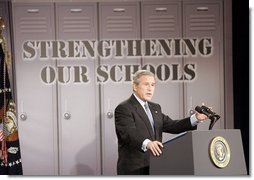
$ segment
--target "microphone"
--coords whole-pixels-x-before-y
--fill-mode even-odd
[[[205,111],[211,115],[213,119],[215,116],[218,120],[220,117],[220,116],[214,112],[209,108],[203,105],[202,104],[201,109],[205,109],[203,110]]]
[[[206,108],[203,107],[202,109],[200,106],[196,106],[195,109],[196,111],[202,114],[205,114],[209,119],[212,118],[212,114],[207,111]]]
[[[209,108],[203,105],[200,107],[201,106],[196,106],[195,110],[200,113],[203,114],[205,114],[211,121],[209,126],[209,130],[210,130],[212,129],[214,125],[220,117],[219,115],[214,112]]]

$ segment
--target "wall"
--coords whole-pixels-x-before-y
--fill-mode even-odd
[[[47,1],[47,3],[25,3],[30,1],[17,1],[12,2],[13,22],[14,30],[17,103],[18,107],[22,153],[25,174],[48,175],[54,174],[67,175],[85,174],[90,175],[110,175],[115,174],[115,166],[117,155],[117,141],[114,131],[114,116],[113,111],[116,105],[131,95],[130,75],[139,68],[150,64],[157,69],[156,73],[160,81],[157,85],[154,101],[161,104],[164,112],[175,119],[187,116],[194,107],[204,102],[212,106],[222,117],[215,128],[229,128],[233,126],[232,103],[231,49],[225,45],[230,44],[231,24],[223,24],[226,19],[230,19],[230,1],[203,2],[197,1],[139,1],[124,2],[120,1],[107,2],[103,1],[89,2]],[[55,59],[51,58],[43,60],[39,58],[22,60],[22,53],[24,53],[23,43],[29,40],[35,41],[70,40],[78,40],[82,39],[99,41],[105,39],[141,39],[160,38],[205,37],[213,37],[214,43],[214,54],[209,58],[198,55],[193,57],[176,56],[168,58],[155,58],[140,57],[117,59],[106,59],[101,56],[84,60],[71,59],[63,60],[59,56]],[[191,21],[196,21],[188,18],[192,12],[192,8],[198,6],[203,8],[208,5],[213,11],[215,19],[207,19],[215,23],[214,27],[202,27],[202,23],[200,28],[206,28],[206,31],[195,31],[188,30]],[[184,82],[182,79],[186,63],[189,68],[196,66],[196,79],[192,81],[188,73]],[[157,7],[161,8],[165,3],[171,14],[169,16],[163,8],[158,19],[152,19],[158,15],[149,8]],[[111,10],[116,8],[118,12],[125,6],[125,16],[114,16]],[[51,83],[52,73],[56,69],[55,73],[64,72],[57,80]],[[203,123],[198,130],[207,130],[209,123]],[[167,80],[167,67],[173,72]],[[164,134],[164,142],[173,136]],[[155,28],[158,24],[148,24],[154,22],[160,23],[160,30]],[[79,16],[77,12],[82,8],[86,9]],[[69,8],[76,12],[69,14]],[[69,77],[72,82],[65,83]],[[165,22],[174,22],[163,24],[163,16]],[[102,68],[103,71],[98,71],[98,67]],[[51,76],[45,75],[51,71]],[[110,79],[103,83],[106,78]],[[197,86],[202,88],[197,90]],[[31,162],[36,162],[31,166]]]

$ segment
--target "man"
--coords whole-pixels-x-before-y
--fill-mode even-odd
[[[117,106],[115,110],[115,120],[116,132],[118,140],[118,151],[117,174],[120,175],[145,175],[149,174],[149,168],[150,152],[155,156],[159,156],[162,152],[163,145],[162,143],[162,132],[172,133],[176,134],[190,130],[194,130],[197,128],[197,124],[202,121],[208,119],[206,115],[195,112],[191,117],[180,120],[173,120],[162,113],[160,105],[155,103],[150,102],[153,96],[155,88],[155,78],[154,74],[146,70],[139,70],[134,74],[133,81],[133,93],[131,97]],[[149,109],[146,109],[148,105]]]

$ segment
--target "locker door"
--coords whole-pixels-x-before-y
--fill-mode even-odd
[[[190,2],[183,3],[184,27],[184,38],[193,37],[198,39],[205,38],[212,38],[212,53],[210,53],[210,56],[204,56],[199,51],[195,57],[190,56],[185,59],[185,63],[189,64],[194,63],[196,64],[196,78],[194,82],[185,84],[185,108],[188,109],[190,108],[191,104],[196,105],[201,105],[202,102],[212,107],[215,112],[221,115],[221,119],[217,122],[214,128],[224,128],[224,92],[223,81],[224,77],[223,66],[223,24],[222,20],[223,14],[221,1],[194,1]],[[199,125],[199,129],[207,130],[209,126],[209,121],[207,121]],[[190,102],[192,99],[192,103]]]
[[[117,146],[117,139],[115,131],[114,116],[114,110],[117,105],[124,100],[130,97],[132,91],[131,82],[130,80],[133,73],[138,70],[140,63],[140,58],[117,58],[114,57],[110,58],[101,58],[100,65],[103,70],[107,72],[109,76],[105,82],[105,78],[100,78],[101,90],[101,101],[102,135],[102,142],[103,146],[102,151],[103,157],[102,161],[103,165],[103,175],[116,175],[116,167],[118,155]],[[100,15],[99,19],[100,33],[100,40],[109,40],[116,39],[120,40],[129,39],[140,39],[139,4],[134,2],[124,3],[120,3],[100,3],[99,5]]]
[[[53,4],[49,3],[28,4],[24,3],[13,3],[13,16],[15,59],[15,64],[17,105],[21,154],[22,158],[24,175],[57,175],[57,155],[58,151],[57,147],[56,122],[56,89],[56,85],[47,85],[42,81],[41,74],[42,67],[49,66],[55,67],[54,62],[50,59],[41,59],[40,57],[39,48],[29,48],[35,50],[35,55],[24,50],[23,46],[26,41],[38,41],[54,39],[54,13]],[[33,47],[32,43],[29,43],[29,47]]]
[[[179,70],[177,73],[179,78],[181,76],[182,58],[173,56],[169,57],[156,57],[152,57],[144,58],[144,66],[149,64],[153,66],[157,77],[155,93],[152,101],[156,102],[160,104],[164,113],[168,115],[174,119],[183,118],[183,83],[180,81],[173,78],[173,64],[178,66]],[[181,38],[182,34],[181,17],[181,2],[156,2],[142,2],[142,39],[160,39]],[[167,133],[163,133],[163,141],[166,141],[174,136]]]
[[[97,58],[81,57],[79,55],[78,46],[74,52],[74,56],[69,54],[70,58],[66,59],[60,57],[57,61],[57,67],[65,69],[64,70],[63,80],[57,82],[58,92],[59,123],[60,165],[60,175],[100,175],[100,149],[99,116],[97,115],[99,110],[98,97],[98,89],[96,85],[96,66],[99,64]],[[57,41],[74,41],[97,40],[97,8],[96,3],[56,3]]]

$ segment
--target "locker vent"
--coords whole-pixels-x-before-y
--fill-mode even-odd
[[[125,17],[117,16],[109,16],[108,18],[107,16],[106,29],[109,32],[130,32],[134,30],[133,24],[134,26],[133,20],[131,16],[123,16]]]
[[[48,29],[48,25],[46,17],[21,17],[19,23],[20,32],[23,33],[46,33]]]
[[[216,30],[216,16],[214,15],[191,15],[189,19],[190,23],[189,21],[190,26],[189,27],[191,31],[204,31],[208,30],[206,31]]]
[[[91,32],[92,23],[91,22],[91,18],[89,17],[64,17],[63,27],[63,31],[66,33],[74,33]]]
[[[172,15],[162,16],[163,15],[157,16],[159,15],[153,15],[148,18],[148,31],[153,32],[162,32],[175,31],[176,21],[176,17]]]

